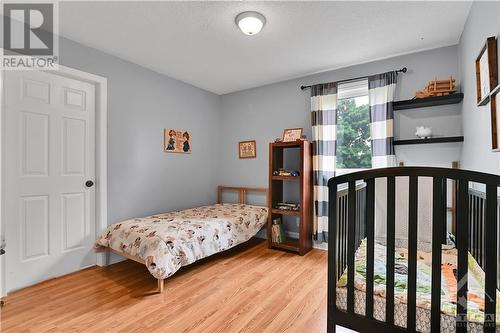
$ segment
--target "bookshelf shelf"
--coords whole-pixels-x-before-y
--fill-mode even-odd
[[[311,142],[306,141],[299,141],[297,142],[290,142],[270,143],[269,150],[269,212],[270,210],[267,229],[268,247],[273,249],[289,251],[304,255],[312,249],[312,195],[311,197],[312,175]],[[284,218],[288,215],[298,219],[298,239],[287,239],[279,243],[273,242],[272,239],[273,220],[279,217]],[[277,204],[284,201],[286,191],[293,191],[299,191],[298,197],[299,197],[300,210],[296,211],[292,210],[283,210],[275,208]],[[287,164],[284,159],[299,166],[300,176],[295,177],[289,176],[273,176],[273,171],[283,168]],[[285,153],[286,150],[291,148],[298,150],[298,154],[294,154],[290,155]],[[291,188],[283,185],[288,181],[293,181],[295,185]],[[289,161],[288,158],[296,160],[294,161]],[[295,186],[298,182],[299,186]]]
[[[281,249],[289,251],[300,252],[299,240],[291,240],[293,241],[287,240],[287,241],[280,243],[272,243],[271,246],[272,248]]]
[[[299,216],[301,215],[301,211],[285,210],[277,209],[273,208],[272,211],[273,214],[278,214],[294,216]]]
[[[272,176],[272,180],[283,180],[298,181],[300,180],[300,176]]]
[[[420,108],[438,106],[442,105],[457,104],[463,101],[464,95],[463,93],[455,93],[449,95],[432,97],[422,98],[416,98],[408,100],[395,101],[393,104],[394,111],[407,110],[409,109]]]

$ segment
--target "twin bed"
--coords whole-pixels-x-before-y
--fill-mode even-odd
[[[110,225],[95,242],[95,246],[98,251],[109,251],[146,265],[149,271],[158,281],[158,290],[162,293],[165,279],[171,276],[182,267],[201,259],[226,250],[247,241],[257,233],[267,223],[268,211],[266,207],[246,204],[246,197],[248,192],[257,192],[265,194],[267,206],[267,189],[259,188],[229,187],[218,186],[218,204],[184,210],[152,215],[144,218],[135,218]],[[239,203],[222,203],[223,191],[238,191]]]

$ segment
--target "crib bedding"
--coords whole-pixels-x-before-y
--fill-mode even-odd
[[[154,215],[142,218],[135,218],[110,225],[95,242],[95,248],[100,251],[110,248],[125,255],[136,257],[143,261],[152,275],[158,279],[168,278],[183,266],[188,265],[198,260],[233,247],[248,240],[256,234],[266,222],[268,213],[266,207],[241,204],[216,204],[214,205]]]
[[[454,328],[456,308],[455,299],[456,301],[457,284],[455,275],[457,258],[456,249],[443,250],[441,271],[442,277],[441,306],[443,326]],[[430,327],[431,291],[431,260],[432,256],[430,252],[417,251],[417,315],[421,318],[416,322],[422,326],[419,331],[428,331]],[[468,314],[469,328],[474,332],[476,328],[481,332],[484,315],[484,272],[469,253],[468,262],[469,271],[468,278]],[[408,259],[408,252],[406,248],[396,248],[395,253],[395,320],[401,326],[405,326],[406,318]],[[364,314],[364,293],[366,289],[366,239],[364,239],[357,251],[355,257],[355,275],[356,303],[357,313]],[[385,305],[386,263],[386,246],[375,242],[374,279],[374,302],[381,302]],[[337,283],[338,306],[342,309],[346,308],[347,269]],[[385,313],[373,314],[379,321],[384,319]],[[497,319],[500,314],[500,306],[497,301]],[[384,311],[385,306],[373,308]],[[500,295],[497,289],[497,300]]]

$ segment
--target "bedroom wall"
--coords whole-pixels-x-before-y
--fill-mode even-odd
[[[154,72],[145,68],[61,37],[60,46],[60,60],[63,65],[106,77],[108,81],[108,224],[128,218],[141,216],[213,203],[216,199],[216,170],[218,165],[217,148],[220,136],[220,96],[214,94]],[[192,133],[192,154],[163,153],[163,132],[164,126],[188,130]]]
[[[311,139],[310,107],[309,90],[301,91],[299,86],[317,83],[334,81],[393,70],[406,66],[408,70],[407,74],[400,75],[395,99],[408,99],[413,97],[416,90],[422,89],[428,81],[436,77],[445,78],[451,75],[458,77],[458,59],[456,45],[442,48],[392,58],[321,73],[283,82],[223,95],[221,103],[222,119],[222,135],[218,178],[220,183],[250,186],[267,186],[268,158],[268,143],[281,136],[284,128],[303,127],[307,137]],[[397,113],[395,136],[402,138],[413,136],[416,124],[432,126],[436,134],[461,135],[460,105],[454,106],[444,106],[434,112],[429,113],[423,109],[416,110],[411,113]],[[408,165],[450,165],[451,161],[460,159],[461,144],[446,144],[444,145],[426,145],[397,147],[397,156]],[[257,159],[239,159],[237,150],[239,140],[257,140]]]
[[[498,174],[500,171],[500,153],[495,153],[491,151],[490,108],[490,103],[484,106],[478,107],[476,103],[476,88],[475,61],[488,36],[498,36],[500,32],[500,2],[474,2],[465,25],[460,41],[458,50],[460,62],[460,72],[462,84],[462,88],[465,95],[462,106],[463,120],[463,128],[465,139],[461,160],[463,168]]]

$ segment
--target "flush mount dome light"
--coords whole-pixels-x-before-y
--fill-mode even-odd
[[[236,16],[235,22],[243,33],[247,35],[254,35],[260,32],[266,21],[265,17],[261,14],[257,12],[253,11],[246,11],[248,12],[243,12]]]

